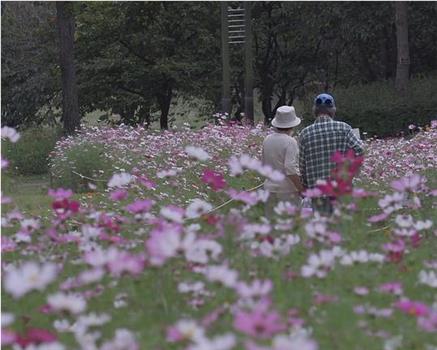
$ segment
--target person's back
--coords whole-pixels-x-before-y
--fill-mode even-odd
[[[299,136],[301,157],[300,159],[301,165],[301,170],[305,169],[302,175],[305,187],[309,188],[313,188],[319,179],[327,179],[330,175],[336,164],[330,160],[335,151],[345,152],[349,149],[355,149],[356,153],[361,154],[362,152],[360,144],[353,133],[351,126],[343,122],[333,120],[328,114],[317,117],[315,123],[305,128]]]
[[[296,140],[286,133],[274,132],[266,137],[263,143],[263,163],[270,166],[274,169],[279,171],[284,174],[294,174],[298,173],[298,145]],[[283,192],[290,193],[297,192],[297,189],[289,178],[285,176],[284,180],[278,182],[274,182],[268,179],[265,182],[264,187],[271,192],[276,192],[274,193]]]
[[[327,180],[331,175],[332,170],[335,168],[335,163],[331,160],[334,153],[338,151],[343,153],[350,149],[354,150],[356,155],[361,155],[363,152],[363,146],[360,140],[358,139],[349,125],[343,122],[333,120],[336,110],[334,100],[332,96],[328,94],[322,94],[317,96],[314,102],[314,113],[316,117],[315,123],[307,127],[301,132],[299,139],[299,166],[304,187],[308,189],[314,188],[319,180]],[[320,198],[312,204],[319,212],[332,213],[332,202],[333,198]]]
[[[297,141],[291,136],[293,128],[300,124],[301,120],[295,113],[294,107],[288,106],[282,106],[277,109],[275,117],[272,121],[272,126],[275,127],[275,132],[267,136],[263,143],[262,159],[264,165],[268,165],[285,175],[284,179],[280,181],[265,180],[264,187],[270,194],[265,207],[265,215],[270,218],[273,214],[273,209],[279,201],[297,202],[303,189],[300,178],[298,157],[299,153]]]

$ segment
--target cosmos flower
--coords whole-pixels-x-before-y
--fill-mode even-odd
[[[47,297],[48,305],[55,311],[66,311],[72,314],[78,314],[83,312],[86,308],[86,303],[85,299],[75,294],[66,294],[61,292],[57,292],[59,293],[52,294]]]
[[[3,126],[1,129],[1,138],[4,139],[9,139],[12,143],[16,143],[20,138],[20,134],[13,128],[7,126]]]
[[[210,159],[211,158],[208,153],[201,148],[192,146],[186,146],[185,149],[185,151],[189,156],[201,161],[205,161]]]
[[[41,265],[35,262],[28,261],[18,267],[14,267],[7,271],[4,281],[4,289],[16,299],[18,299],[33,290],[37,290],[41,291],[45,289],[47,285],[54,281],[56,278],[58,273],[58,269],[56,265],[52,263],[45,263]]]
[[[128,173],[123,172],[121,173],[117,173],[112,176],[108,183],[108,187],[123,187],[127,185],[131,182],[133,178],[131,177],[133,176]]]
[[[251,311],[246,311],[238,310],[235,315],[233,325],[235,329],[252,337],[263,339],[267,339],[280,332],[286,328],[285,324],[281,320],[280,315],[275,311],[268,311],[262,303],[260,303]]]

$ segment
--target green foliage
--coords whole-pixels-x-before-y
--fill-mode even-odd
[[[96,109],[109,110],[120,115],[123,123],[131,125],[153,122],[154,112],[159,111],[161,120],[166,124],[171,102],[176,93],[205,95],[219,80],[220,67],[219,6],[213,3],[165,2],[119,2],[117,3],[84,3],[76,17],[78,25],[78,54],[80,65],[80,98],[83,110],[90,111]]]
[[[337,118],[346,122],[355,127],[360,128],[362,132],[367,132],[368,136],[394,136],[403,131],[407,133],[409,124],[422,126],[437,118],[437,75],[426,78],[417,78],[410,81],[408,92],[404,97],[395,90],[393,81],[377,82],[365,85],[359,85],[348,88],[337,88],[332,91],[337,107]],[[309,122],[314,120],[311,110],[314,96],[309,96],[305,101],[305,119]]]
[[[23,175],[34,175],[47,173],[48,167],[48,158],[50,153],[54,148],[56,142],[60,136],[60,130],[53,128],[38,128],[36,127],[28,129],[21,133],[21,137],[18,143],[12,143],[8,141],[2,141],[2,155],[10,161],[10,169],[14,174]]]
[[[69,188],[76,192],[86,192],[90,190],[89,185],[90,183],[95,185],[99,188],[104,188],[107,182],[103,180],[108,180],[113,171],[113,165],[107,157],[105,148],[102,144],[94,143],[86,143],[84,142],[73,146],[61,156],[56,157],[51,159],[51,166],[50,170],[52,175],[53,187],[62,187]],[[82,177],[74,173],[74,172],[93,179],[97,179],[103,181],[93,181]]]
[[[1,111],[2,123],[13,127],[20,126],[38,125],[42,123],[48,123],[53,124],[59,113],[60,99],[60,72],[58,62],[59,55],[57,45],[56,20],[55,8],[53,3],[35,2],[11,2],[2,4],[1,24],[1,46],[2,50],[1,61],[1,96],[2,100]]]
[[[277,107],[283,104],[292,104],[296,97],[302,98],[312,93],[315,88],[319,92],[338,86],[348,87],[357,84],[365,84],[377,81],[393,79],[396,72],[396,36],[394,22],[395,18],[394,5],[389,2],[330,2],[328,7],[324,2],[269,2],[261,1],[254,3],[254,38],[256,79],[266,123],[272,118]],[[437,9],[433,3],[409,3],[409,15],[411,70],[413,74],[427,72],[437,69],[436,50],[437,32]]]

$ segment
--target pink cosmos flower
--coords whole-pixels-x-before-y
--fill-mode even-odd
[[[55,190],[53,189],[49,189],[48,191],[48,195],[53,198],[57,201],[62,201],[62,200],[70,198],[73,194],[72,190],[68,189],[59,188]]]
[[[403,240],[402,239],[398,239],[398,240],[388,243],[387,243],[383,245],[383,249],[387,252],[389,261],[396,263],[400,262],[403,258],[404,253],[405,249],[405,244]]]
[[[37,345],[45,343],[49,343],[53,342],[57,340],[57,336],[53,333],[47,329],[35,328],[31,328],[23,335],[17,335],[16,342],[19,345],[23,347],[27,347],[28,345],[35,344]]]
[[[435,333],[437,332],[437,310],[436,312],[435,310],[430,312],[428,316],[420,317],[418,317],[417,322],[418,327],[422,330],[426,332]]]
[[[395,303],[395,307],[399,309],[399,310],[403,312],[417,317],[422,316],[427,316],[429,313],[429,307],[425,304],[421,302],[408,300],[403,300]]]
[[[1,169],[7,169],[9,166],[9,161],[1,156],[0,157]]]
[[[246,312],[240,310],[236,313],[233,324],[235,329],[241,332],[251,336],[263,339],[267,339],[280,332],[286,329],[285,324],[281,320],[280,315],[275,311],[268,311],[264,305],[260,303],[256,306],[254,310],[250,312]]]
[[[380,222],[386,220],[389,216],[389,214],[385,213],[379,213],[381,214],[374,215],[368,218],[368,221],[371,223],[375,223]]]
[[[232,188],[227,191],[228,194],[233,200],[245,202],[243,203],[250,205],[255,205],[258,201],[258,199],[256,193],[252,192],[242,191],[238,191]]]
[[[203,182],[209,185],[213,190],[214,191],[218,191],[226,187],[227,184],[225,180],[221,174],[212,170],[208,169],[205,169],[201,178],[202,182]]]
[[[107,266],[110,273],[114,276],[119,276],[124,273],[128,273],[132,275],[138,275],[144,270],[145,262],[145,257],[141,255],[134,255],[124,251],[119,251],[117,256],[113,259],[108,262]]]
[[[79,212],[80,204],[78,201],[69,201],[69,200],[65,198],[61,200],[57,200],[52,203],[52,207],[55,213],[60,220],[65,220]]]
[[[323,304],[336,302],[338,299],[338,297],[334,295],[329,295],[320,293],[316,293],[313,300],[314,304],[319,305]]]
[[[416,192],[422,184],[424,182],[424,178],[421,176],[417,174],[412,174],[414,175],[406,176],[398,180],[394,180],[391,184],[391,187],[397,191],[402,192],[410,191],[412,192]]]
[[[154,182],[148,178],[149,177],[142,175],[144,176],[138,176],[136,179],[136,181],[148,189],[154,189],[156,186],[155,182]]]
[[[118,189],[111,192],[110,192],[109,196],[111,200],[116,201],[120,201],[125,199],[128,197],[128,193],[126,190],[120,189]]]
[[[11,239],[8,237],[4,235],[2,235],[1,238],[1,251],[4,252],[10,252],[15,251],[16,247],[16,243]]]
[[[9,329],[3,328],[1,330],[1,347],[14,344],[16,342],[17,336],[15,332]]]
[[[146,199],[147,200],[138,200],[126,206],[126,210],[131,213],[134,214],[142,213],[147,212],[151,209],[154,203],[154,201]]]
[[[379,286],[378,290],[383,293],[387,293],[391,294],[400,295],[403,293],[402,284],[403,283],[397,282],[389,282]]]

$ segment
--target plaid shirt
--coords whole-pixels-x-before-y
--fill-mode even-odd
[[[357,155],[363,155],[363,144],[355,135],[352,130],[351,126],[343,122],[335,121],[330,117],[326,115],[322,115],[317,118],[315,123],[303,129],[300,135],[299,166],[303,182],[305,188],[313,188],[318,180],[326,180],[331,174],[331,172],[335,165],[331,160],[331,156],[337,151],[345,152],[349,149],[353,149]]]

